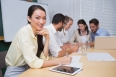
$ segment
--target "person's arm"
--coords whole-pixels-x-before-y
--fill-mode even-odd
[[[79,47],[78,44],[66,44],[60,48],[62,48],[62,50],[58,53],[58,57],[66,56],[66,53],[70,54],[74,52],[77,52]]]
[[[45,60],[42,66],[42,67],[55,66],[53,65],[64,64],[70,64],[70,63],[72,59],[73,58],[69,56],[67,57],[63,57],[57,58],[50,60]]]
[[[62,49],[61,52],[60,50],[57,57],[61,57],[66,56],[66,53],[70,54],[72,53],[65,51],[67,50]]]
[[[99,36],[109,36],[111,35],[107,32],[109,31],[104,30],[106,31],[101,31],[103,32],[99,33]]]
[[[72,53],[75,52],[77,52],[79,48],[79,45],[77,44],[70,44],[70,43],[66,45],[66,50]]]
[[[92,42],[92,36],[90,31],[89,36],[89,41],[88,45],[91,47],[94,47],[94,42]]]
[[[90,42],[89,45],[90,47],[94,47],[94,42]]]
[[[72,36],[69,41],[69,43],[72,43],[73,44],[76,38],[75,31],[74,32]]]
[[[58,52],[58,56],[56,57],[61,57],[66,56],[67,53],[70,54],[72,53],[72,51],[67,49],[67,46],[60,46],[60,47],[62,50]]]

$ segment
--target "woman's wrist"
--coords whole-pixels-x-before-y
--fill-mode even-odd
[[[74,48],[75,45],[74,44],[71,48],[71,49]]]
[[[45,40],[48,41],[50,40],[49,37],[45,37]]]
[[[62,64],[62,60],[61,62],[62,59],[60,58],[56,58],[55,60],[57,64],[57,65]],[[56,59],[57,59],[57,60],[56,61]]]
[[[49,42],[49,39],[46,39],[46,42]]]

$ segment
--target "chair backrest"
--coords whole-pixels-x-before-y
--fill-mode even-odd
[[[0,69],[4,68],[5,66],[6,68],[5,59],[5,58],[7,51],[2,51],[4,52],[0,52]]]
[[[2,77],[2,71],[0,69],[0,77]]]

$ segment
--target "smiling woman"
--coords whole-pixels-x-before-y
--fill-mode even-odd
[[[25,71],[30,67],[31,68],[40,68],[54,65],[63,64],[69,64],[71,61],[71,57],[63,57],[50,60],[47,59],[49,59],[48,52],[49,36],[48,30],[45,28],[42,27],[45,25],[46,21],[46,12],[44,8],[39,5],[33,5],[29,7],[28,12],[27,21],[28,19],[28,25],[21,28],[16,35],[13,41],[12,42],[5,59],[7,65],[7,69],[4,77],[16,77],[20,74]],[[42,38],[45,37],[46,41],[43,47]]]
[[[85,44],[88,45],[88,42],[89,44],[92,40],[91,35],[91,33],[88,29],[88,27],[84,19],[79,19],[81,20],[78,20],[77,24],[79,28],[76,30],[74,32],[70,40],[70,43],[79,43],[80,47],[81,46]]]

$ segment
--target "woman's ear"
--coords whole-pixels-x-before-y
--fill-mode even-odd
[[[31,19],[28,15],[27,20],[28,18],[28,22],[31,22]]]

